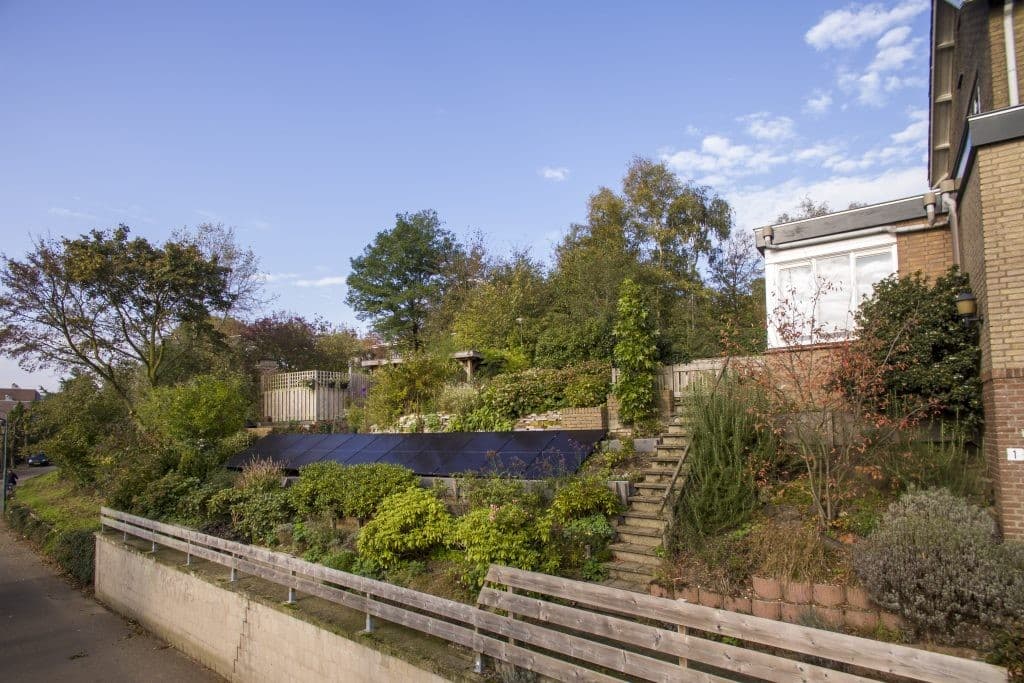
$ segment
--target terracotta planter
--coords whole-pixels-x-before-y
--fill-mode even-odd
[[[756,598],[752,600],[752,612],[754,616],[775,620],[781,619],[781,603],[777,601],[763,600]]]
[[[797,624],[801,623],[812,608],[808,605],[794,604],[786,602],[781,602],[781,619],[787,622]]]
[[[783,597],[785,601],[801,605],[810,604],[813,598],[813,594],[812,587],[810,583],[791,581],[783,585]]]
[[[757,597],[762,600],[777,600],[781,598],[782,590],[780,581],[776,578],[753,576],[752,579],[753,588]]]
[[[699,604],[699,591],[697,587],[686,585],[688,586],[678,587],[675,592],[677,599],[680,599],[692,604]]]
[[[857,586],[846,586],[846,600],[850,607],[862,610],[869,610],[875,608],[867,593],[864,589]]]
[[[891,631],[900,631],[906,628],[907,625],[905,620],[899,615],[891,612],[881,611],[879,616],[882,626]]]
[[[703,589],[700,589],[699,594],[699,598],[700,604],[709,607],[718,608],[722,608],[723,598],[722,594],[716,592]]]
[[[844,616],[842,608],[814,606],[813,612],[816,619],[822,624],[832,628],[838,628],[842,626],[844,622]]]
[[[651,583],[649,586],[649,592],[651,596],[662,598],[672,598],[672,590],[656,583]]]
[[[863,632],[873,631],[879,622],[879,612],[872,610],[848,609],[844,610],[844,620],[847,626],[855,630]]]
[[[751,614],[751,598],[725,596],[723,604],[723,608],[729,611],[746,614]]]
[[[842,586],[827,584],[814,584],[813,589],[813,599],[814,603],[823,607],[835,607],[840,605],[844,602],[845,596],[845,592]]]

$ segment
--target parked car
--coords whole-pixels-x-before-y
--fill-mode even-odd
[[[28,466],[47,466],[51,464],[51,463],[45,453],[37,453],[28,457],[27,462]]]

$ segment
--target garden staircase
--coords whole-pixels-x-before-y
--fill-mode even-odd
[[[605,564],[610,577],[603,583],[613,587],[647,593],[649,584],[662,563],[664,539],[668,527],[674,499],[684,483],[688,466],[685,461],[690,439],[689,421],[685,416],[677,415],[670,420],[660,438],[654,456],[645,463],[644,479],[634,485],[636,495],[630,495],[628,508],[615,525],[616,536],[609,547],[612,553],[612,560]]]

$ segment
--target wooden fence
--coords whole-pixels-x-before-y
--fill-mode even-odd
[[[304,422],[327,421],[339,419],[350,405],[363,403],[369,384],[369,379],[365,374],[357,372],[349,373],[313,370],[300,372],[267,374],[261,378],[261,419],[270,422]]]
[[[688,363],[662,366],[658,369],[655,378],[658,391],[670,391],[676,396],[681,396],[689,386],[698,381],[713,381],[722,370],[726,363],[739,365],[756,359],[756,357],[735,357],[731,358],[719,358],[699,359]],[[613,368],[612,375],[613,384],[618,380],[618,370]]]
[[[741,678],[783,682],[812,681],[870,681],[895,675],[918,681],[1006,682],[1007,670],[981,662],[667,599],[492,564],[476,607],[318,565],[284,554],[215,537],[182,527],[158,522],[102,507],[102,527],[129,534],[185,553],[188,564],[194,556],[229,567],[233,581],[241,571],[286,587],[290,603],[300,591],[365,613],[367,630],[373,630],[376,617],[461,645],[477,653],[477,671],[483,670],[484,655],[561,681],[619,681],[618,674],[649,681],[687,680],[717,683]]]

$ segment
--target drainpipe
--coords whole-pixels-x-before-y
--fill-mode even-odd
[[[948,213],[948,220],[950,227],[951,244],[954,266],[959,268],[961,264],[961,258],[959,234],[957,201],[952,192],[944,192],[941,196]]]
[[[1004,0],[1003,11],[1004,41],[1005,46],[1009,102],[1010,107],[1016,106],[1020,103],[1019,98],[1013,19],[1014,4],[1013,0]]]

